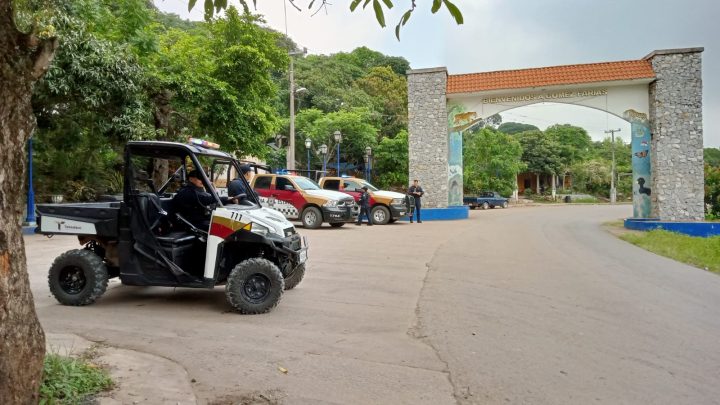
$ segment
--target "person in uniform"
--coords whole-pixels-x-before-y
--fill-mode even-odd
[[[417,223],[422,223],[421,218],[420,212],[421,208],[421,198],[425,192],[419,184],[419,180],[415,179],[412,186],[409,188],[408,193],[414,200],[414,212],[416,216]],[[413,217],[411,213],[410,218],[410,223],[413,223]]]
[[[364,213],[368,220],[368,225],[372,227],[372,220],[370,214],[370,195],[368,191],[368,187],[363,185],[362,189],[363,191],[359,199],[360,213],[359,213],[356,225],[359,226],[362,224],[362,217]]]
[[[258,197],[257,196],[254,191],[249,186],[250,182],[252,179],[252,168],[247,165],[241,165],[240,168],[241,173],[247,182],[248,186],[246,187],[245,183],[242,179],[238,177],[234,179],[229,183],[228,188],[228,195],[231,197],[235,197],[241,194],[245,194],[249,198],[252,196]]]
[[[198,170],[192,170],[187,174],[188,182],[175,195],[172,200],[172,206],[175,212],[179,214],[190,223],[197,228],[207,232],[209,228],[211,209],[210,205],[217,203],[213,195],[205,191],[200,175]],[[227,197],[222,197],[221,201],[224,205],[232,200]]]

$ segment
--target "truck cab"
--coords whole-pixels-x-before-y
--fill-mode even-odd
[[[354,221],[357,217],[359,210],[353,198],[344,193],[322,189],[316,182],[307,177],[289,174],[262,173],[254,175],[251,186],[258,195],[263,207],[272,208],[280,212],[289,220],[300,220],[305,228],[312,229],[318,228],[324,223],[328,223],[333,227],[341,227],[346,223]]]
[[[389,191],[381,190],[371,184],[363,179],[352,177],[322,177],[319,182],[320,187],[325,190],[330,190],[337,191],[351,195],[357,203],[362,192],[362,187],[367,186],[371,198],[370,201],[371,211],[370,215],[374,224],[382,225],[395,222],[408,214],[408,203],[406,194]]]

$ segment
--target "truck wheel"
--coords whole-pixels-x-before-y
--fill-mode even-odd
[[[49,289],[58,302],[64,305],[81,306],[91,304],[105,292],[108,284],[108,270],[102,259],[90,250],[82,249],[76,249],[64,253],[55,259],[50,268],[48,278]]]
[[[254,258],[243,261],[236,265],[228,277],[226,287],[226,297],[231,306],[237,311],[244,314],[258,314],[268,312],[278,304],[282,296],[284,285],[283,275],[275,264],[266,259]]]
[[[489,203],[487,202],[483,202],[482,206],[481,206],[483,210],[487,210],[489,207]]]
[[[341,227],[345,225],[345,223],[341,222],[339,223],[330,223],[331,228],[332,227],[337,228]]]
[[[290,276],[284,280],[284,289],[289,290],[295,288],[302,280],[304,276],[305,272],[305,263],[298,265]]]
[[[314,207],[307,207],[303,212],[301,218],[303,226],[308,229],[316,229],[320,227],[323,221],[321,212],[318,208]]]
[[[502,203],[502,208],[504,209],[508,207],[508,202],[506,201]]]
[[[371,214],[370,214],[373,223],[379,225],[383,225],[387,224],[390,218],[390,212],[387,207],[381,206],[376,206],[371,209]]]

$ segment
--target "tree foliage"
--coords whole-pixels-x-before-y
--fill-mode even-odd
[[[527,131],[539,131],[539,128],[533,125],[514,122],[506,122],[499,125],[497,129],[501,132],[508,134],[515,134]]]
[[[376,186],[383,188],[401,190],[405,192],[405,188],[409,183],[408,148],[408,133],[404,129],[393,138],[387,137],[383,138],[375,148],[373,152],[373,180]]]
[[[516,186],[516,175],[525,170],[526,164],[521,161],[523,151],[520,142],[511,136],[488,127],[476,131],[466,133],[464,137],[463,170],[465,192],[473,194],[485,190],[494,190],[506,196],[511,195]]]
[[[704,158],[704,162],[709,165],[713,167],[720,167],[720,148],[705,148],[703,152]]]
[[[563,173],[564,165],[563,159],[561,155],[561,147],[555,140],[538,130],[532,130],[519,133],[515,135],[523,149],[522,160],[527,166],[527,170],[533,173],[540,174],[553,174],[557,175]]]

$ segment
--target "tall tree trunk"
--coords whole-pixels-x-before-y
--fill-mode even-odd
[[[32,85],[46,72],[58,43],[55,39],[41,40],[31,34],[24,34],[18,31],[14,23],[13,0],[0,0],[0,219],[0,311],[0,404],[25,404],[37,402],[45,348],[44,334],[37,318],[28,278],[24,245],[20,224],[25,200],[21,190],[25,189],[26,169],[26,145],[36,125],[31,106]]]
[[[170,102],[173,96],[172,92],[166,89],[162,89],[153,98],[155,106],[153,113],[156,133],[164,134],[157,139],[163,141],[174,140],[175,135],[174,130],[171,124],[171,117],[173,110]],[[167,159],[163,159],[153,158],[152,178],[155,185],[159,188],[169,176],[169,163]]]

